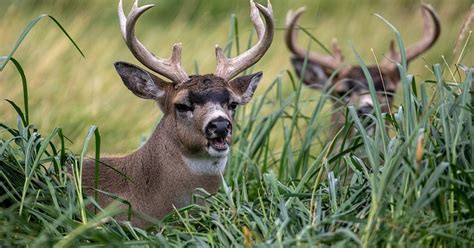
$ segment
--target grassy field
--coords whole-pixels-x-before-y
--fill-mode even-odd
[[[103,137],[103,151],[109,153],[122,153],[136,148],[142,139],[150,133],[160,114],[152,102],[141,100],[130,94],[120,81],[112,65],[114,61],[121,60],[137,63],[124,44],[119,33],[116,11],[116,2],[83,0],[75,2],[65,1],[0,1],[0,20],[0,53],[5,54],[13,47],[20,33],[30,20],[42,13],[47,13],[58,19],[85,53],[85,60],[51,22],[42,20],[25,41],[15,56],[24,66],[30,82],[31,95],[30,102],[34,109],[31,114],[35,125],[47,132],[58,126],[63,128],[71,140],[83,138],[88,127],[94,124],[100,126]],[[369,49],[373,48],[379,58],[386,52],[389,40],[394,38],[393,34],[373,13],[381,14],[399,28],[407,45],[420,38],[422,26],[418,1],[346,1],[336,4],[330,1],[299,0],[295,1],[273,1],[277,29],[274,42],[269,52],[256,66],[255,70],[264,70],[264,81],[257,91],[257,95],[263,93],[277,75],[282,74],[286,83],[286,70],[291,70],[288,52],[283,42],[283,29],[286,11],[306,5],[309,10],[300,23],[325,44],[329,45],[333,37],[337,37],[344,51],[347,62],[357,63],[349,45],[350,40],[368,63],[375,61]],[[172,44],[179,41],[184,44],[183,63],[189,73],[193,73],[196,63],[202,73],[212,73],[215,69],[214,44],[225,45],[230,29],[230,17],[233,12],[238,17],[240,28],[240,47],[245,49],[251,29],[247,1],[224,2],[217,0],[199,1],[195,0],[179,1],[162,0],[140,20],[138,25],[139,37],[151,50],[164,57],[169,55]],[[410,72],[422,78],[432,73],[424,66],[442,62],[441,54],[450,62],[452,52],[459,28],[470,5],[470,1],[457,1],[456,5],[445,1],[432,1],[442,20],[442,34],[435,47],[411,64]],[[21,100],[21,91],[18,85],[18,78],[13,68],[7,67],[0,77],[0,99]],[[8,104],[2,103],[0,107],[1,119],[13,123],[15,116],[8,109]],[[319,94],[304,88],[303,99],[318,98]],[[285,95],[290,94],[292,90],[288,82],[282,88]],[[474,61],[468,52],[464,64],[472,65]],[[82,144],[72,144],[76,152]],[[302,45],[306,45],[309,39],[302,39]],[[315,104],[308,106],[309,114]]]
[[[369,137],[354,109],[349,106],[346,127],[337,138],[326,142],[329,111],[328,96],[311,91],[292,79],[288,53],[282,41],[284,17],[287,10],[306,5],[310,8],[301,23],[326,44],[337,36],[349,62],[362,65],[374,61],[370,49],[380,58],[396,34],[371,13],[380,13],[398,28],[406,45],[419,38],[422,25],[417,1],[348,1],[336,4],[332,1],[273,1],[278,29],[271,50],[253,70],[264,70],[265,78],[250,106],[239,110],[235,142],[225,176],[225,182],[217,194],[205,197],[206,206],[194,205],[171,214],[150,229],[144,230],[113,220],[118,210],[111,205],[99,213],[89,213],[84,206],[95,203],[94,198],[81,196],[80,179],[68,177],[65,172],[66,164],[80,167],[83,155],[94,152],[100,142],[102,153],[120,153],[136,148],[152,129],[160,114],[152,102],[140,101],[123,87],[111,64],[117,60],[135,61],[123,44],[118,30],[115,1],[48,1],[34,2],[21,0],[0,2],[0,56],[11,51],[24,27],[42,12],[56,17],[85,54],[85,60],[55,24],[46,18],[33,28],[14,56],[25,71],[29,93],[26,98],[21,76],[12,60],[0,74],[0,98],[10,99],[19,106],[15,111],[7,100],[0,105],[0,246],[92,246],[96,245],[177,246],[307,246],[311,245],[358,246],[411,246],[472,247],[474,243],[474,166],[474,129],[472,88],[473,76],[472,42],[467,44],[459,67],[454,66],[460,55],[452,53],[462,22],[472,2],[432,1],[442,21],[442,36],[434,48],[401,71],[402,79],[393,116],[380,113],[378,105],[374,114],[375,134]],[[138,24],[141,40],[160,55],[169,55],[172,42],[181,41],[184,45],[183,64],[190,71],[197,67],[200,73],[214,72],[214,44],[231,44],[236,52],[236,32],[230,33],[230,14],[235,12],[239,26],[239,46],[241,50],[246,46],[250,31],[247,1],[162,1]],[[29,118],[25,118],[24,98],[29,100]],[[354,137],[348,137],[350,126],[358,130]],[[358,53],[352,52],[349,39]]]

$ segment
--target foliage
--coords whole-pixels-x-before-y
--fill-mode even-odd
[[[27,0],[1,0],[0,7],[3,11],[0,15],[0,54],[5,55],[9,54],[23,29],[31,19],[42,13],[47,13],[59,20],[72,36],[86,56],[84,60],[59,29],[47,18],[38,23],[21,45],[14,57],[22,63],[28,76],[31,94],[29,100],[34,109],[29,116],[43,133],[49,133],[59,125],[72,141],[81,141],[91,124],[99,126],[102,136],[102,152],[113,154],[129,152],[139,146],[141,141],[149,135],[161,114],[152,101],[139,100],[123,86],[113,66],[117,60],[138,63],[124,43],[119,31],[117,15],[117,0],[100,1],[94,0],[69,1],[47,0],[37,1]],[[401,30],[406,46],[420,39],[423,25],[419,1],[363,0],[337,1],[315,0],[272,0],[275,22],[275,40],[267,53],[256,65],[254,71],[264,71],[264,77],[255,94],[261,95],[281,71],[291,67],[290,54],[283,40],[286,11],[306,5],[307,11],[301,18],[300,24],[329,49],[333,39],[337,38],[347,64],[357,64],[348,41],[352,42],[367,63],[374,64],[375,57],[381,62],[394,34],[372,13],[380,13]],[[230,14],[235,12],[240,32],[232,44],[232,54],[244,50],[251,34],[252,26],[250,21],[248,0],[231,1],[213,0],[139,0],[140,5],[154,3],[155,7],[144,14],[137,23],[137,36],[152,52],[166,58],[170,55],[172,44],[179,42],[183,43],[182,63],[188,73],[211,73],[215,71],[214,45],[218,44],[222,47],[227,46]],[[441,18],[442,28],[441,37],[432,48],[410,64],[410,70],[416,77],[431,78],[430,65],[445,62],[440,55],[444,54],[448,64],[456,64],[451,52],[470,1],[457,1],[429,0]],[[18,84],[15,67],[5,67],[0,78],[0,99],[6,98],[21,104],[23,94]],[[319,97],[319,92],[303,89],[299,100],[308,100],[302,106],[302,113],[310,117]],[[11,126],[15,126],[15,111],[9,111],[9,104],[0,104],[0,119]],[[300,31],[300,44],[326,55],[324,49]],[[288,79],[284,78],[280,96],[287,97],[295,90]],[[78,154],[82,148],[82,142],[74,142],[67,147]],[[323,128],[330,125],[328,119],[320,116],[318,123]],[[474,65],[474,56],[466,55],[463,60],[465,64]],[[130,10],[133,0],[124,0],[124,11]],[[262,111],[267,114],[273,111],[272,105],[264,105]],[[466,47],[466,51],[474,51],[472,42]],[[326,104],[324,111],[327,115],[330,104]],[[264,5],[267,0],[257,0]],[[396,104],[401,97],[395,97]],[[141,109],[136,112],[129,109]],[[280,144],[280,140],[271,143]],[[252,41],[256,42],[255,34]]]
[[[68,147],[68,140],[60,127],[45,136],[31,124],[28,109],[28,84],[21,65],[13,58],[2,57],[8,66],[16,66],[23,83],[24,107],[9,101],[19,118],[15,127],[0,123],[0,241],[2,246],[130,245],[171,246],[283,246],[306,245],[369,246],[473,246],[474,196],[473,166],[474,162],[474,110],[472,94],[473,68],[458,66],[448,79],[442,75],[449,67],[436,64],[432,66],[433,75],[425,80],[414,78],[403,66],[399,65],[402,82],[402,102],[394,113],[381,113],[380,106],[376,105],[374,114],[368,116],[371,122],[359,119],[352,106],[338,111],[345,111],[347,122],[336,137],[326,142],[319,120],[324,117],[323,105],[330,97],[330,87],[318,99],[302,100],[302,84],[289,72],[278,76],[264,93],[254,99],[252,105],[239,111],[232,157],[228,164],[223,185],[216,195],[196,194],[206,202],[205,206],[193,205],[170,214],[150,229],[143,230],[113,219],[120,211],[112,205],[95,214],[87,209],[88,204],[96,204],[93,197],[83,197],[80,173],[83,159],[90,143],[95,141],[96,154],[100,154],[100,136],[97,127],[90,127],[80,154],[72,153]],[[292,84],[293,92],[288,97],[282,94],[283,84]],[[302,109],[316,100],[316,106],[309,116]],[[394,29],[400,50],[405,50],[398,31]],[[354,48],[354,54],[366,72],[367,68]],[[236,40],[237,21],[229,40]],[[273,143],[272,136],[281,136],[282,142]],[[369,91],[375,99],[375,90],[372,84]],[[267,112],[261,110],[269,105],[273,111]]]

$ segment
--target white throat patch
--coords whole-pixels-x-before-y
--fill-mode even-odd
[[[182,156],[183,160],[187,166],[193,174],[202,175],[223,175],[227,160],[227,156],[218,158],[188,158],[184,156]]]

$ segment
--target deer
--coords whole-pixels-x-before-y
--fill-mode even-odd
[[[232,137],[234,115],[238,106],[249,103],[263,75],[262,71],[237,77],[236,76],[259,61],[268,50],[273,40],[274,31],[273,10],[269,0],[266,7],[250,0],[250,17],[257,34],[258,40],[255,45],[248,50],[232,58],[226,57],[222,49],[217,44],[215,50],[217,65],[215,74],[195,75],[188,76],[181,64],[182,44],[177,42],[172,48],[172,56],[167,59],[161,58],[149,51],[138,39],[135,34],[135,24],[142,14],[154,6],[152,4],[139,7],[137,0],[126,17],[120,0],[118,6],[118,12],[121,34],[128,48],[137,60],[152,72],[130,63],[120,61],[114,63],[115,69],[126,87],[134,94],[141,98],[155,101],[163,114],[162,118],[147,141],[140,148],[125,156],[100,157],[99,189],[95,188],[94,159],[84,160],[82,178],[84,187],[89,194],[98,190],[108,192],[129,202],[136,217],[141,213],[159,220],[175,209],[190,205],[194,190],[200,188],[214,194],[219,188],[230,152]],[[131,222],[138,226],[146,226],[148,222],[139,218],[132,218]],[[102,205],[111,203],[113,199],[100,197],[98,203]],[[165,82],[159,75],[169,80]]]
[[[305,11],[304,6],[294,12],[290,10],[286,16],[285,44],[292,54],[291,62],[296,74],[305,85],[312,89],[321,90],[329,83],[333,88],[331,92],[334,110],[331,117],[332,126],[330,132],[330,138],[334,137],[346,121],[344,113],[339,109],[350,104],[354,107],[361,118],[371,113],[374,105],[369,90],[368,82],[360,66],[344,64],[344,58],[336,40],[331,44],[332,55],[323,55],[313,51],[309,51],[297,45],[298,38],[297,27],[298,20]],[[389,53],[380,64],[380,68],[376,65],[369,66],[368,70],[373,80],[382,112],[389,112],[401,77],[396,63],[401,63],[401,54],[395,50],[395,44],[392,39],[389,46]],[[422,4],[421,9],[424,22],[423,37],[406,49],[406,60],[407,64],[433,46],[439,37],[441,30],[440,22],[436,12],[431,5]]]

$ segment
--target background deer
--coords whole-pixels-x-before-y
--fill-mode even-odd
[[[250,16],[257,33],[258,41],[254,47],[234,58],[226,58],[221,48],[216,45],[217,68],[215,74],[188,76],[181,65],[181,44],[174,44],[171,59],[162,59],[151,53],[135,36],[135,25],[139,17],[154,5],[138,6],[136,0],[127,18],[119,1],[118,11],[122,36],[133,55],[146,67],[172,81],[168,82],[134,65],[124,62],[116,62],[115,67],[126,87],[139,97],[156,101],[164,115],[152,135],[143,146],[131,154],[121,157],[104,157],[100,162],[107,165],[100,168],[99,189],[114,194],[129,201],[135,211],[159,218],[172,210],[189,204],[192,192],[197,188],[202,188],[210,192],[216,192],[219,186],[229,153],[232,135],[233,118],[237,106],[248,103],[262,77],[261,72],[246,76],[234,77],[260,60],[270,46],[273,38],[274,28],[271,5],[263,6],[250,1]],[[94,188],[94,160],[87,160],[84,164],[83,181],[85,186]],[[108,204],[111,200],[101,196],[100,204]],[[134,223],[143,226],[144,222],[135,218]],[[264,23],[260,14],[265,18]]]
[[[314,89],[322,89],[333,73],[335,74],[330,83],[334,85],[332,92],[334,102],[333,106],[335,110],[346,105],[353,105],[358,111],[359,115],[364,115],[368,114],[372,111],[373,105],[372,99],[370,95],[367,81],[360,66],[355,66],[343,64],[343,55],[335,40],[332,45],[332,55],[322,55],[312,51],[308,51],[297,45],[297,24],[299,17],[304,13],[305,7],[299,9],[295,12],[289,11],[287,15],[286,24],[285,41],[288,48],[293,54],[291,61],[298,77],[302,77],[302,82],[306,85]],[[390,44],[388,56],[382,61],[379,68],[375,65],[368,67],[376,89],[378,93],[378,100],[382,108],[382,112],[388,112],[393,100],[400,78],[396,63],[401,63],[401,57],[399,53],[395,51],[393,39]],[[436,13],[430,5],[422,4],[422,13],[424,21],[423,38],[406,49],[406,54],[407,64],[421,54],[429,49],[436,41],[440,34],[440,23]],[[345,121],[344,111],[333,111],[332,118],[332,135],[333,137]],[[304,60],[307,56],[307,64],[304,72],[303,70]]]

